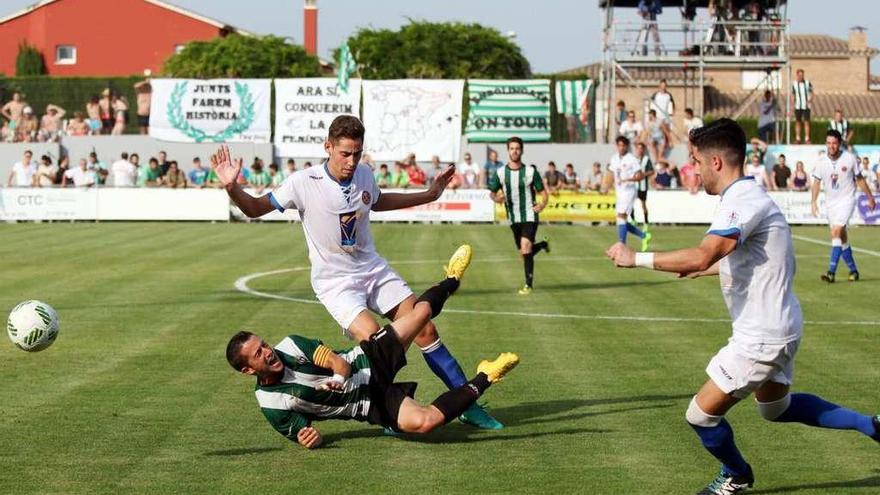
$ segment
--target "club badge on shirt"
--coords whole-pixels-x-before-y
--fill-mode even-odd
[[[369,191],[363,191],[362,194],[362,200],[365,205],[369,205],[371,200],[371,195]]]

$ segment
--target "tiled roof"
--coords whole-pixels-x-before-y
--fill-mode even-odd
[[[811,114],[812,118],[823,119],[828,119],[833,117],[835,109],[842,109],[846,118],[852,120],[880,120],[880,92],[865,93],[817,92],[814,96]],[[730,116],[738,107],[740,102],[745,100],[749,96],[749,91],[731,92],[720,92],[714,88],[707,86],[705,113],[717,116]],[[741,116],[757,118],[760,99],[756,99]],[[780,110],[777,114],[778,118],[783,118],[784,108],[784,101],[780,101]]]
[[[631,68],[626,70],[633,79],[641,83],[656,85],[660,79],[666,79],[669,85],[676,86],[684,84],[684,78],[685,74],[683,70],[671,68]],[[570,76],[581,75],[594,79],[598,79],[601,69],[601,63],[596,63],[579,67],[560,72],[559,75]],[[690,81],[690,85],[695,85],[698,77],[698,72],[694,69],[690,69],[688,76]],[[625,84],[624,76],[618,74],[618,85]],[[711,81],[710,77],[704,77],[707,84]]]
[[[880,51],[874,48],[869,48],[863,51],[854,51],[850,50],[848,39],[846,40],[822,34],[791,34],[789,38],[789,55],[799,58],[813,56],[837,56],[844,57],[854,55],[868,55],[873,56],[877,55]]]

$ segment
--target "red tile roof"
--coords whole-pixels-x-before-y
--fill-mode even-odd
[[[838,57],[859,56],[876,56],[880,51],[875,48],[870,47],[866,50],[854,51],[850,49],[848,40],[846,40],[822,34],[791,34],[789,38],[789,55],[794,57],[803,58],[814,56],[834,56]]]

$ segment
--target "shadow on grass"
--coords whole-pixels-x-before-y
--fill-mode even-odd
[[[532,432],[520,434],[506,434],[504,430],[497,431],[481,430],[459,423],[454,423],[425,435],[403,434],[395,438],[401,441],[429,444],[490,442],[499,442],[517,440],[532,440],[542,437],[549,437],[562,435],[611,433],[615,430],[580,428],[569,428],[544,432]],[[344,440],[381,437],[385,436],[380,428],[376,427],[375,429],[367,429],[353,430],[325,435],[323,447],[334,447],[333,443]]]
[[[591,282],[556,284],[541,285],[540,283],[535,286],[535,292],[555,292],[579,290],[590,290],[653,286],[667,284],[675,282],[675,278],[670,280],[643,281]],[[470,295],[483,295],[502,294],[515,295],[519,286],[513,287],[481,288],[464,287],[461,292]],[[423,284],[411,283],[410,287],[419,287],[428,284]]]
[[[875,488],[880,487],[880,474],[875,475],[860,479],[847,481],[841,481],[787,486],[763,490],[757,490],[749,493],[760,494],[794,493],[805,490],[823,490],[840,489],[844,488],[848,489],[871,488]],[[880,470],[874,470],[879,473]]]
[[[260,454],[284,450],[280,447],[250,447],[248,448],[242,448],[210,451],[202,454],[206,456],[240,456],[245,455]]]

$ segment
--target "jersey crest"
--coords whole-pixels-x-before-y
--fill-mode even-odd
[[[357,212],[340,213],[339,217],[341,234],[341,245],[343,249],[348,252],[352,252],[357,243],[356,234],[356,228]]]

